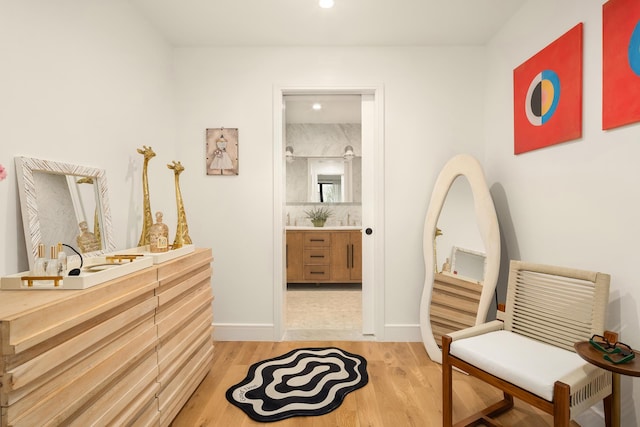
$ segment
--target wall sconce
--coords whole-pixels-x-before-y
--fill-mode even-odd
[[[352,146],[351,145],[347,145],[345,148],[343,156],[345,160],[350,161],[355,157],[354,151]]]
[[[285,149],[285,153],[286,161],[289,163],[293,162],[295,160],[294,156],[294,152],[293,147],[289,146],[288,145]]]

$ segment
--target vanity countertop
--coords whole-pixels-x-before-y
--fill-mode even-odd
[[[298,230],[302,231],[307,230],[321,231],[326,230],[330,231],[351,230],[361,230],[363,226],[327,226],[323,227],[305,226],[286,226],[285,229],[288,230]]]

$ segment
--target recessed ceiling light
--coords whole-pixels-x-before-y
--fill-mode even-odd
[[[319,0],[319,6],[322,8],[332,8],[334,5],[334,0]]]
[[[322,109],[322,105],[319,103],[317,102],[312,105],[312,109],[317,111]]]

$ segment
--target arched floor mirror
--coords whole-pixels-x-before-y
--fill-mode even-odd
[[[473,156],[462,154],[454,157],[445,164],[436,181],[425,220],[423,240],[423,248],[425,264],[425,279],[420,308],[420,325],[422,338],[428,355],[434,362],[442,363],[441,336],[447,333],[485,322],[494,295],[498,277],[500,261],[500,240],[497,216],[481,165]],[[457,200],[454,208],[447,210],[454,213],[456,218],[444,222],[448,225],[440,227],[443,222],[441,216],[446,201],[448,205],[453,199]],[[446,235],[450,246],[439,245],[440,240]],[[439,264],[441,258],[445,260],[440,269]]]

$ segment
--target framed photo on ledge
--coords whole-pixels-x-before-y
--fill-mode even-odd
[[[206,129],[206,169],[207,175],[239,175],[239,170],[238,165],[239,161],[238,156],[238,128],[220,128],[212,128]]]

